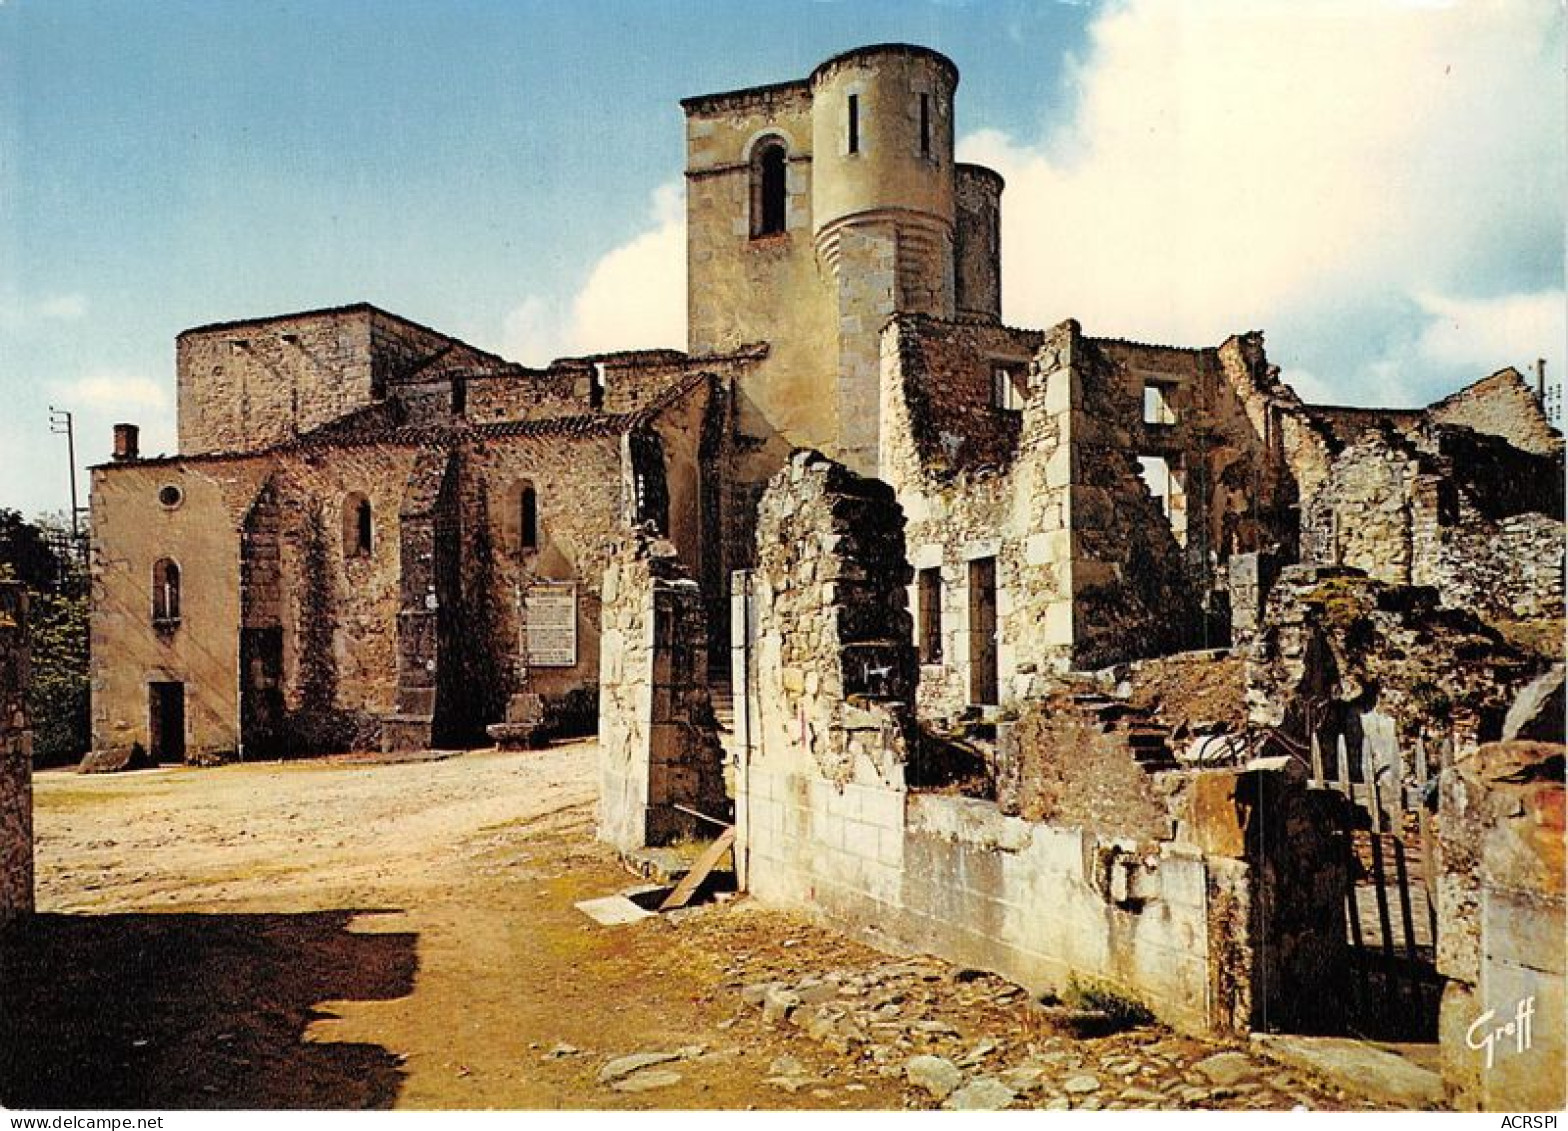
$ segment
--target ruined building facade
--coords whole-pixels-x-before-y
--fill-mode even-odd
[[[179,337],[179,454],[144,459],[122,425],[113,462],[94,470],[93,765],[473,744],[497,734],[597,722],[602,743],[600,835],[626,849],[696,831],[693,813],[734,817],[738,868],[749,889],[902,946],[920,946],[1045,987],[1101,979],[1189,1029],[1342,1024],[1342,973],[1361,944],[1345,934],[1368,836],[1401,838],[1426,797],[1480,796],[1496,782],[1452,782],[1475,751],[1500,738],[1554,739],[1548,710],[1519,708],[1563,651],[1563,443],[1518,372],[1502,370],[1423,410],[1307,405],[1280,378],[1255,331],[1194,348],[1097,337],[1074,321],[1023,329],[1001,322],[1001,177],[953,160],[956,67],[927,48],[885,44],[836,55],[801,80],[686,99],[688,348],[562,359],[532,370],[367,305],[200,327]],[[1434,954],[1478,995],[1490,944],[1408,930],[1417,1013],[1436,1015]],[[1427,907],[1444,891],[1505,890],[1481,849],[1460,837],[1446,862],[1424,853]],[[715,682],[735,700],[728,752],[721,749]],[[1560,913],[1561,887],[1526,900],[1541,923]]]
[[[712,644],[727,643],[731,572],[754,564],[757,499],[793,449],[810,447],[892,486],[907,518],[921,709],[940,716],[1028,696],[1040,676],[1226,640],[1231,556],[1265,550],[1290,559],[1370,566],[1379,577],[1442,587],[1453,599],[1508,600],[1525,615],[1561,609],[1553,551],[1562,499],[1548,490],[1560,446],[1517,376],[1504,372],[1421,415],[1304,406],[1269,366],[1256,333],[1197,350],[1092,338],[1071,321],[1045,331],[1001,324],[1000,176],[953,160],[956,67],[929,49],[885,44],[835,56],[803,80],[687,99],[689,349],[567,359],[530,370],[368,305],[199,327],[178,339],[179,454],[143,459],[125,428],[113,462],[95,470],[94,762],[113,766],[133,757],[211,759],[340,746],[467,744],[520,709],[591,719],[598,678],[599,593],[609,546],[640,524],[669,539],[704,595]],[[1346,506],[1376,512],[1376,522],[1337,520]]]
[[[707,535],[717,509],[720,434],[732,378],[755,364],[758,349],[693,361],[672,350],[610,355],[528,370],[368,305],[197,328],[179,338],[179,455],[143,458],[131,427],[120,429],[114,463],[94,469],[93,753],[88,764],[109,768],[134,759],[207,761],[353,748],[472,745],[520,701],[535,702],[553,721],[592,727],[598,683],[601,579],[617,538],[644,524],[667,536],[695,577],[714,577],[721,564]]]

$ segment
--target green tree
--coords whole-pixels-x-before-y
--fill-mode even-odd
[[[25,521],[17,511],[0,509],[0,579],[20,580],[28,590],[32,671],[27,703],[34,733],[34,759],[38,765],[60,764],[80,758],[90,745],[90,701],[88,668],[89,612],[87,580],[78,558],[69,552],[70,541],[56,520]]]

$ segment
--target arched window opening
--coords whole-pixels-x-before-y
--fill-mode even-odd
[[[757,237],[783,233],[787,227],[787,148],[781,140],[770,139],[758,144],[753,151],[752,164],[752,236]]]
[[[172,559],[159,559],[154,565],[152,573],[152,618],[155,624],[173,624],[179,622],[181,615],[181,592],[180,569]]]
[[[364,557],[371,555],[373,542],[373,517],[371,503],[365,495],[354,492],[345,499],[343,517],[343,537],[344,553],[346,557]]]
[[[538,515],[537,492],[531,484],[525,484],[521,490],[519,498],[519,544],[523,550],[533,550],[538,548]]]

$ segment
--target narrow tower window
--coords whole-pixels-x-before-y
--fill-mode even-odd
[[[770,140],[757,146],[753,158],[752,235],[756,237],[782,233],[786,230],[787,196],[786,174],[787,164],[787,150],[780,141]]]
[[[920,151],[922,156],[930,156],[931,148],[930,115],[930,104],[929,93],[921,92],[919,96],[919,111]]]
[[[519,542],[522,549],[529,550],[537,549],[538,544],[538,519],[537,494],[533,485],[524,485],[520,493],[519,502]]]
[[[346,557],[364,557],[371,553],[373,530],[373,519],[370,501],[364,494],[354,493],[345,498],[343,517],[343,548]]]
[[[853,155],[859,152],[860,133],[859,110],[859,96],[851,93],[848,97],[848,152]]]
[[[154,623],[171,624],[179,621],[181,616],[180,568],[173,560],[165,558],[157,561],[153,566],[152,577],[153,598],[152,605],[152,618]]]

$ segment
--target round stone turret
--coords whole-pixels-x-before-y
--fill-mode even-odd
[[[813,156],[812,211],[817,251],[824,264],[837,275],[848,227],[875,229],[895,235],[897,283],[894,303],[898,309],[951,318],[953,311],[953,242],[955,187],[953,152],[953,100],[958,80],[957,67],[943,55],[918,46],[891,44],[858,48],[825,61],[811,75]]]

